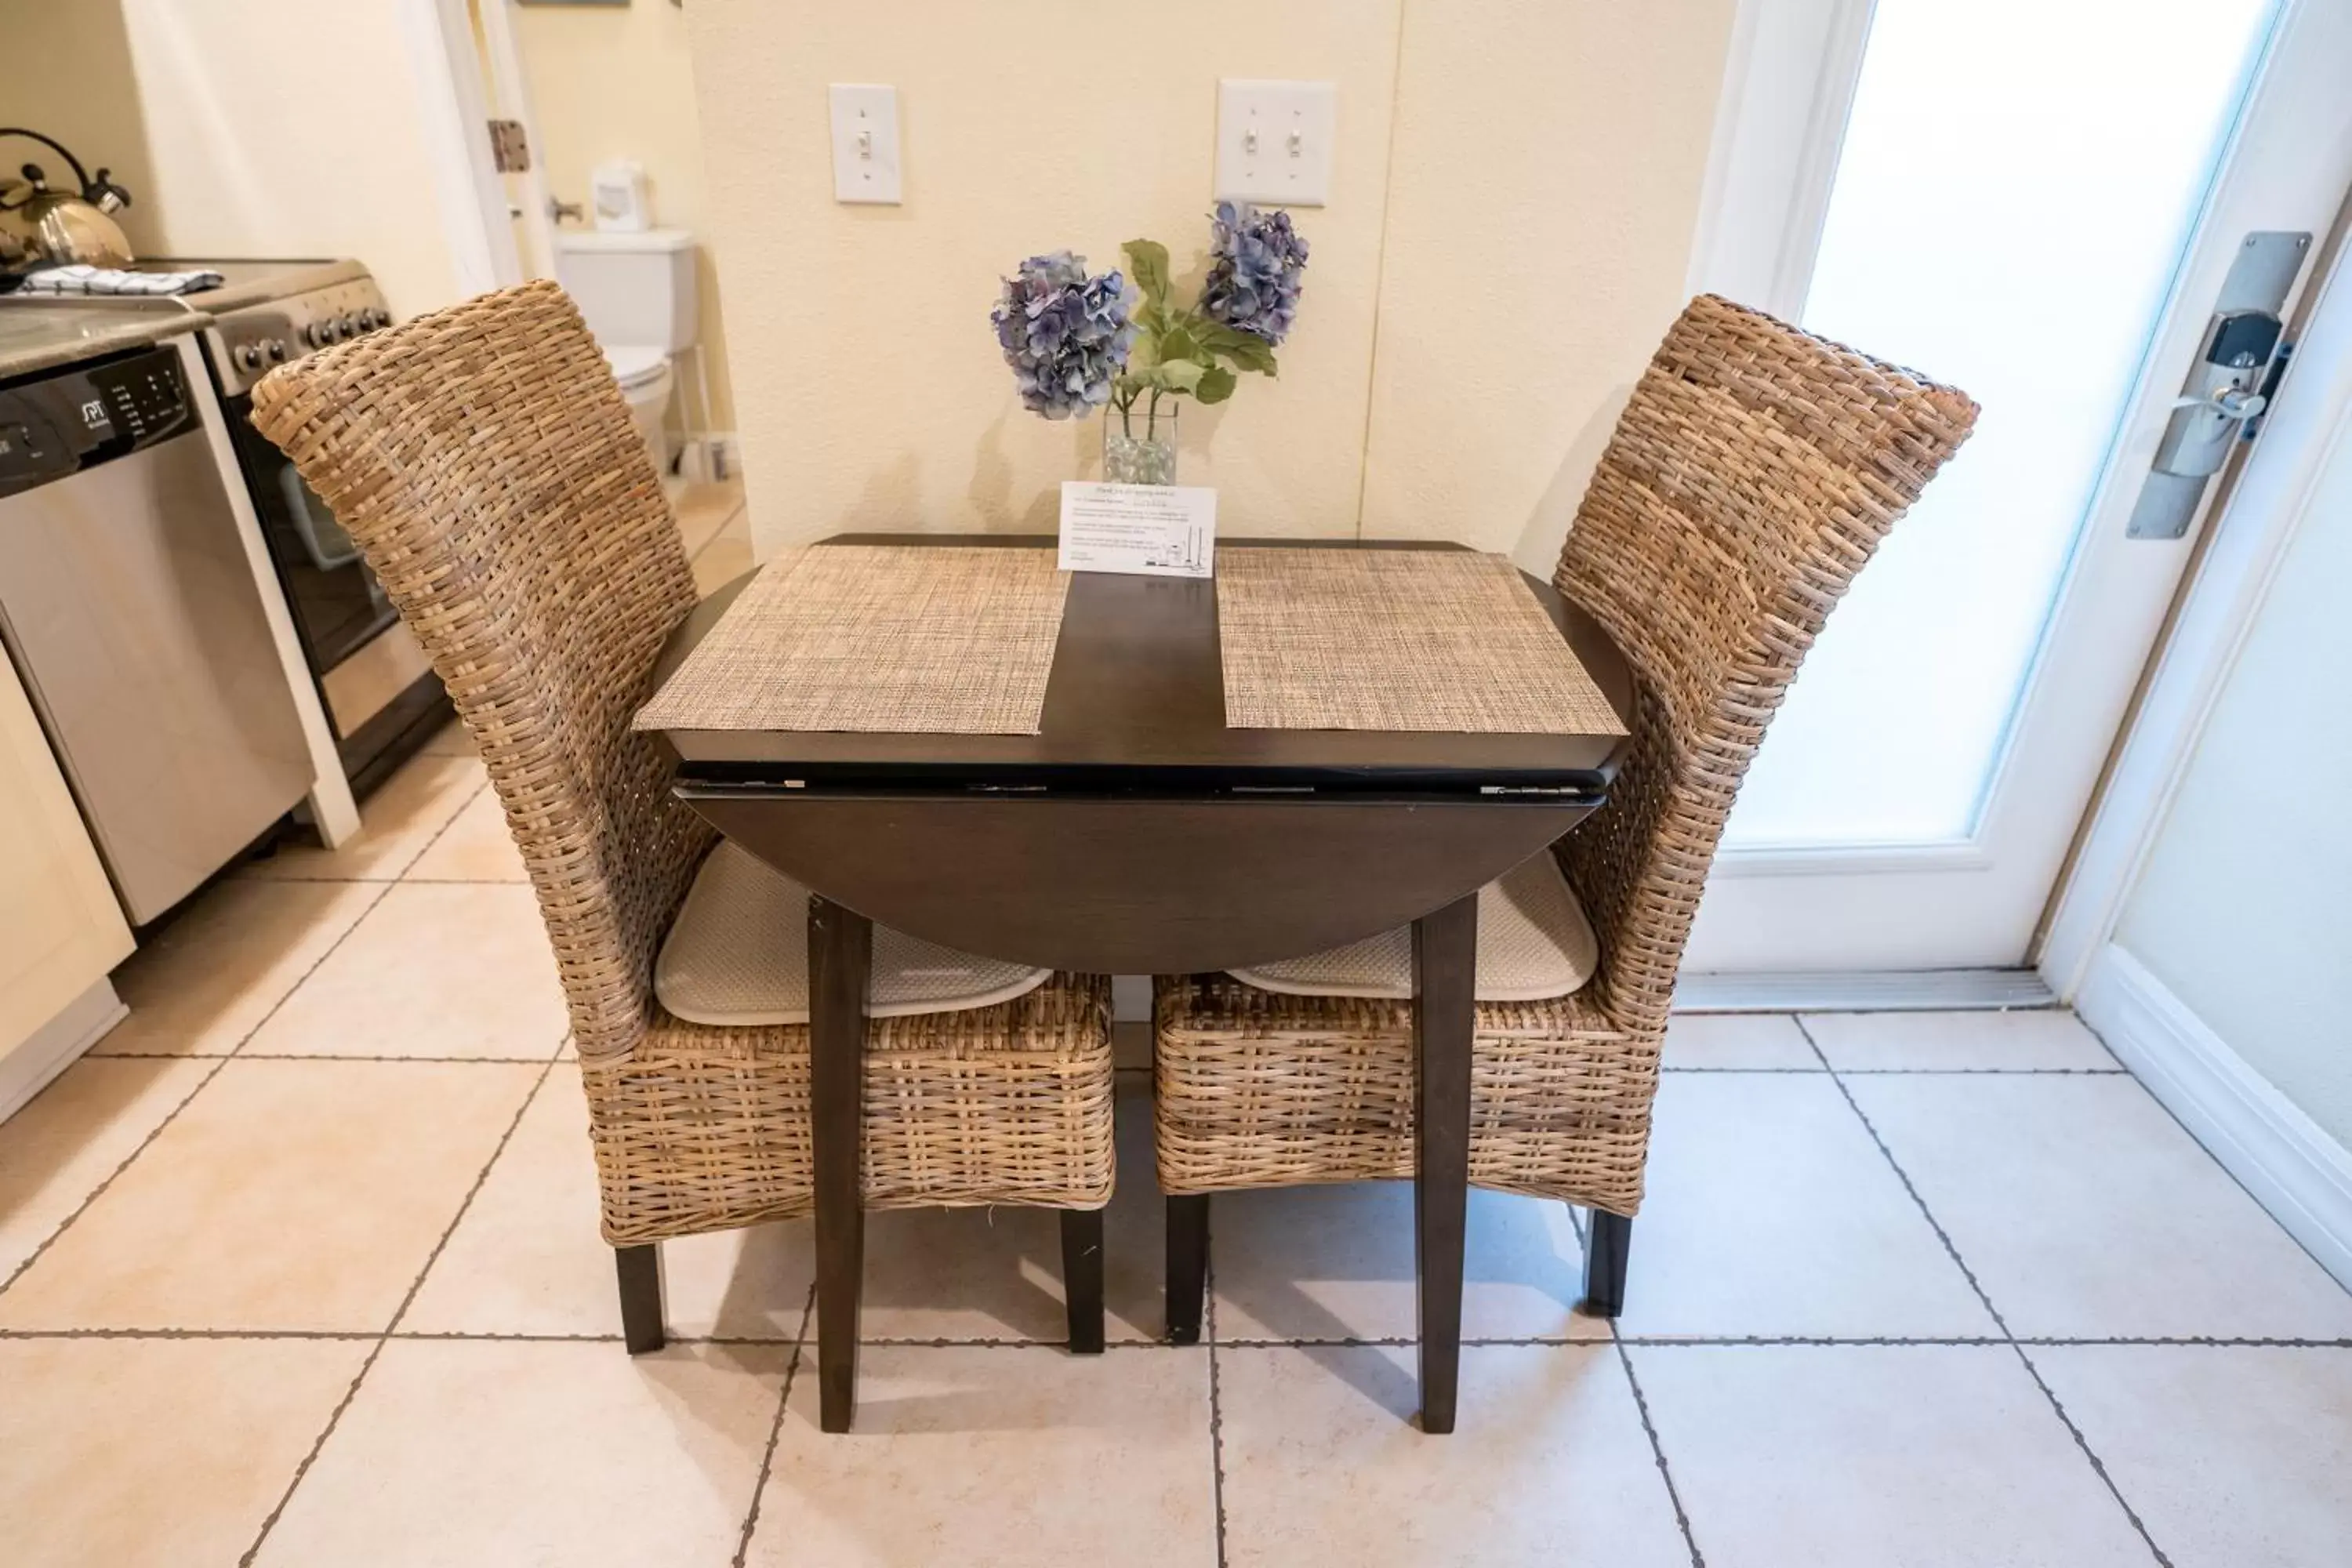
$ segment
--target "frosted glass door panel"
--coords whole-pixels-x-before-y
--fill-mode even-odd
[[[1984,406],[1973,437],[1887,540],[1812,651],[1748,778],[1727,835],[1733,847],[1904,845],[1969,837],[2165,297],[2275,6],[2263,0],[1878,0],[1803,317],[1807,328],[1963,388]]]

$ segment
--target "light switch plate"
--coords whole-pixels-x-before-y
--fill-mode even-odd
[[[1214,195],[1225,199],[1287,206],[1321,206],[1328,200],[1336,121],[1336,85],[1329,82],[1226,79],[1220,81]]]
[[[890,85],[834,84],[829,87],[835,193],[837,203],[896,205],[902,201],[900,147],[896,89]]]

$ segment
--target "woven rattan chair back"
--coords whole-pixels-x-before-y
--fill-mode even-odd
[[[1685,942],[1727,814],[1764,731],[1830,612],[1891,526],[1970,431],[1978,406],[1964,395],[1710,295],[1689,304],[1641,377],[1595,472],[1562,551],[1554,584],[1604,626],[1633,666],[1640,689],[1631,744],[1608,805],[1560,843],[1560,855],[1601,941],[1596,999],[1617,1025],[1641,1036],[1662,1031]]]
[[[542,280],[478,299],[346,343],[275,371],[254,390],[254,424],[285,451],[353,539],[446,687],[481,754],[529,872],[551,941],[580,1053],[587,1058],[627,1050],[653,1016],[649,958],[712,834],[668,793],[668,766],[656,739],[629,731],[661,646],[697,598],[682,540],[651,461],[598,346],[562,289]]]

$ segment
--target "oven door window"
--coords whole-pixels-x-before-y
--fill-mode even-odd
[[[257,513],[314,669],[324,674],[388,627],[398,616],[347,533],[338,525],[326,503],[304,482],[289,460],[247,426],[240,430],[240,456],[245,461]]]

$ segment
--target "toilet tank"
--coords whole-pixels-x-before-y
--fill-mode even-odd
[[[559,231],[554,239],[558,279],[578,305],[590,330],[604,347],[652,347],[671,354],[694,344],[699,330],[695,248],[691,235],[680,229],[656,229],[639,232]]]

